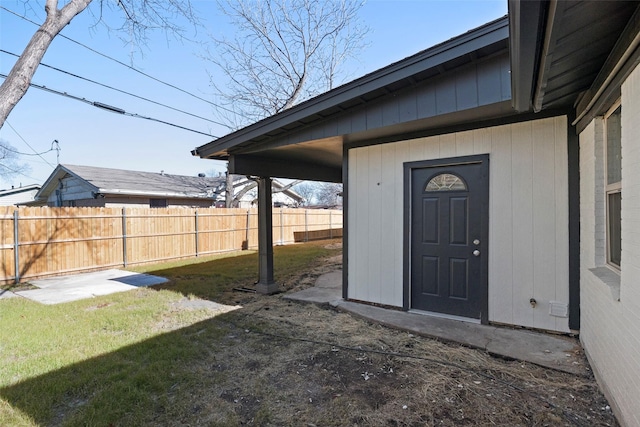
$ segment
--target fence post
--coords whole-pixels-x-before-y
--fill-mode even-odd
[[[19,263],[19,226],[18,228],[19,213],[17,209],[14,212],[14,257],[15,279],[15,283],[18,284],[20,280]]]
[[[283,227],[283,209],[281,206],[280,211],[280,244],[283,245],[285,244],[284,240]]]
[[[127,267],[127,229],[126,224],[127,220],[126,215],[126,208],[122,208],[122,222],[123,244],[123,263],[124,267]]]
[[[195,256],[197,257],[199,256],[198,239],[198,212],[196,209],[195,214]]]
[[[247,209],[246,226],[246,235],[245,237],[246,247],[242,249],[248,250],[249,249],[249,245],[250,225],[250,211],[251,210]]]
[[[307,242],[309,241],[309,237],[308,220],[308,209],[305,209],[305,242]]]
[[[333,239],[332,226],[332,212],[333,211],[329,210],[329,229],[330,239]]]

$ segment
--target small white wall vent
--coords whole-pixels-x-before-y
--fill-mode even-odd
[[[550,301],[549,306],[549,314],[556,317],[567,318],[568,316],[568,304],[562,302],[554,301]]]

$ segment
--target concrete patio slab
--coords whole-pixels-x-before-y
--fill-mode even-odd
[[[341,299],[342,269],[321,275],[317,280],[314,287],[309,288],[293,293],[284,295],[282,298],[318,304],[327,304]]]
[[[6,290],[0,290],[0,299],[4,299],[13,298],[19,296],[14,293],[14,292]]]
[[[419,313],[389,309],[342,300],[341,295],[342,270],[319,276],[315,287],[286,295],[283,298],[297,301],[331,305],[338,309],[367,320],[427,337],[480,349],[497,356],[526,362],[578,375],[588,375],[589,367],[582,353],[578,338],[514,328],[479,324],[445,318]]]
[[[141,287],[149,286],[167,282],[168,279],[151,275],[114,269],[109,270],[34,280],[29,283],[39,289],[16,291],[16,295],[45,304],[58,304],[87,298],[132,290]]]

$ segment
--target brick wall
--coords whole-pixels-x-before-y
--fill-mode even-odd
[[[581,221],[581,340],[597,378],[620,422],[628,426],[640,426],[640,157],[640,71],[638,67],[624,83],[622,89],[622,249],[621,272],[614,272],[606,267],[604,168],[603,128],[601,119],[594,120],[580,135]]]

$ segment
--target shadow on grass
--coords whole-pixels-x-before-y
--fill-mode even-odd
[[[193,414],[183,414],[192,410],[189,404],[189,397],[204,391],[199,389],[203,383],[202,372],[192,368],[211,357],[211,352],[229,332],[229,327],[212,318],[119,349],[115,351],[58,369],[0,389],[0,397],[38,425],[101,425],[105,426],[153,424],[155,420],[169,416],[179,424],[180,417]],[[19,414],[14,414],[13,419],[5,419],[6,425],[22,425],[24,421]],[[220,374],[213,369],[204,375],[214,376]],[[220,319],[230,315],[222,314]]]
[[[107,426],[152,424],[180,424],[193,422],[199,410],[191,402],[194,398],[210,391],[213,384],[231,374],[217,368],[213,361],[221,359],[231,344],[228,336],[235,334],[233,325],[234,313],[226,313],[179,329],[175,329],[106,354],[66,366],[44,374],[25,379],[13,385],[0,388],[0,395],[12,408],[9,415],[0,413],[0,419],[9,425],[24,425],[28,420],[37,425],[102,425]],[[256,253],[169,268],[165,266],[146,268],[144,272],[168,278],[169,282],[148,288],[156,290],[167,289],[181,294],[224,304],[230,302],[235,303],[238,293],[233,291],[234,286],[250,286],[255,278],[258,261]],[[326,249],[327,242],[310,244],[286,246],[275,248],[274,260],[277,280],[283,283],[307,270],[324,257],[337,254],[339,250]],[[209,419],[206,423],[218,425],[235,425],[238,421],[233,405],[216,395],[211,398],[212,406],[218,404],[220,408],[208,408],[208,414],[215,414],[216,419]],[[253,414],[248,414],[246,419],[253,419]],[[255,411],[259,410],[261,405],[256,404]]]
[[[238,292],[234,292],[234,288],[252,288],[258,280],[258,253],[230,257],[175,267],[165,268],[161,266],[157,268],[145,269],[145,272],[169,279],[169,282],[154,286],[153,289],[165,289],[200,298],[223,303],[237,303]],[[326,249],[327,244],[340,242],[340,239],[335,239],[295,245],[279,246],[274,248],[274,279],[281,287],[284,292],[289,287],[291,279],[300,276],[301,271],[310,269],[317,260],[340,253],[340,249]]]

